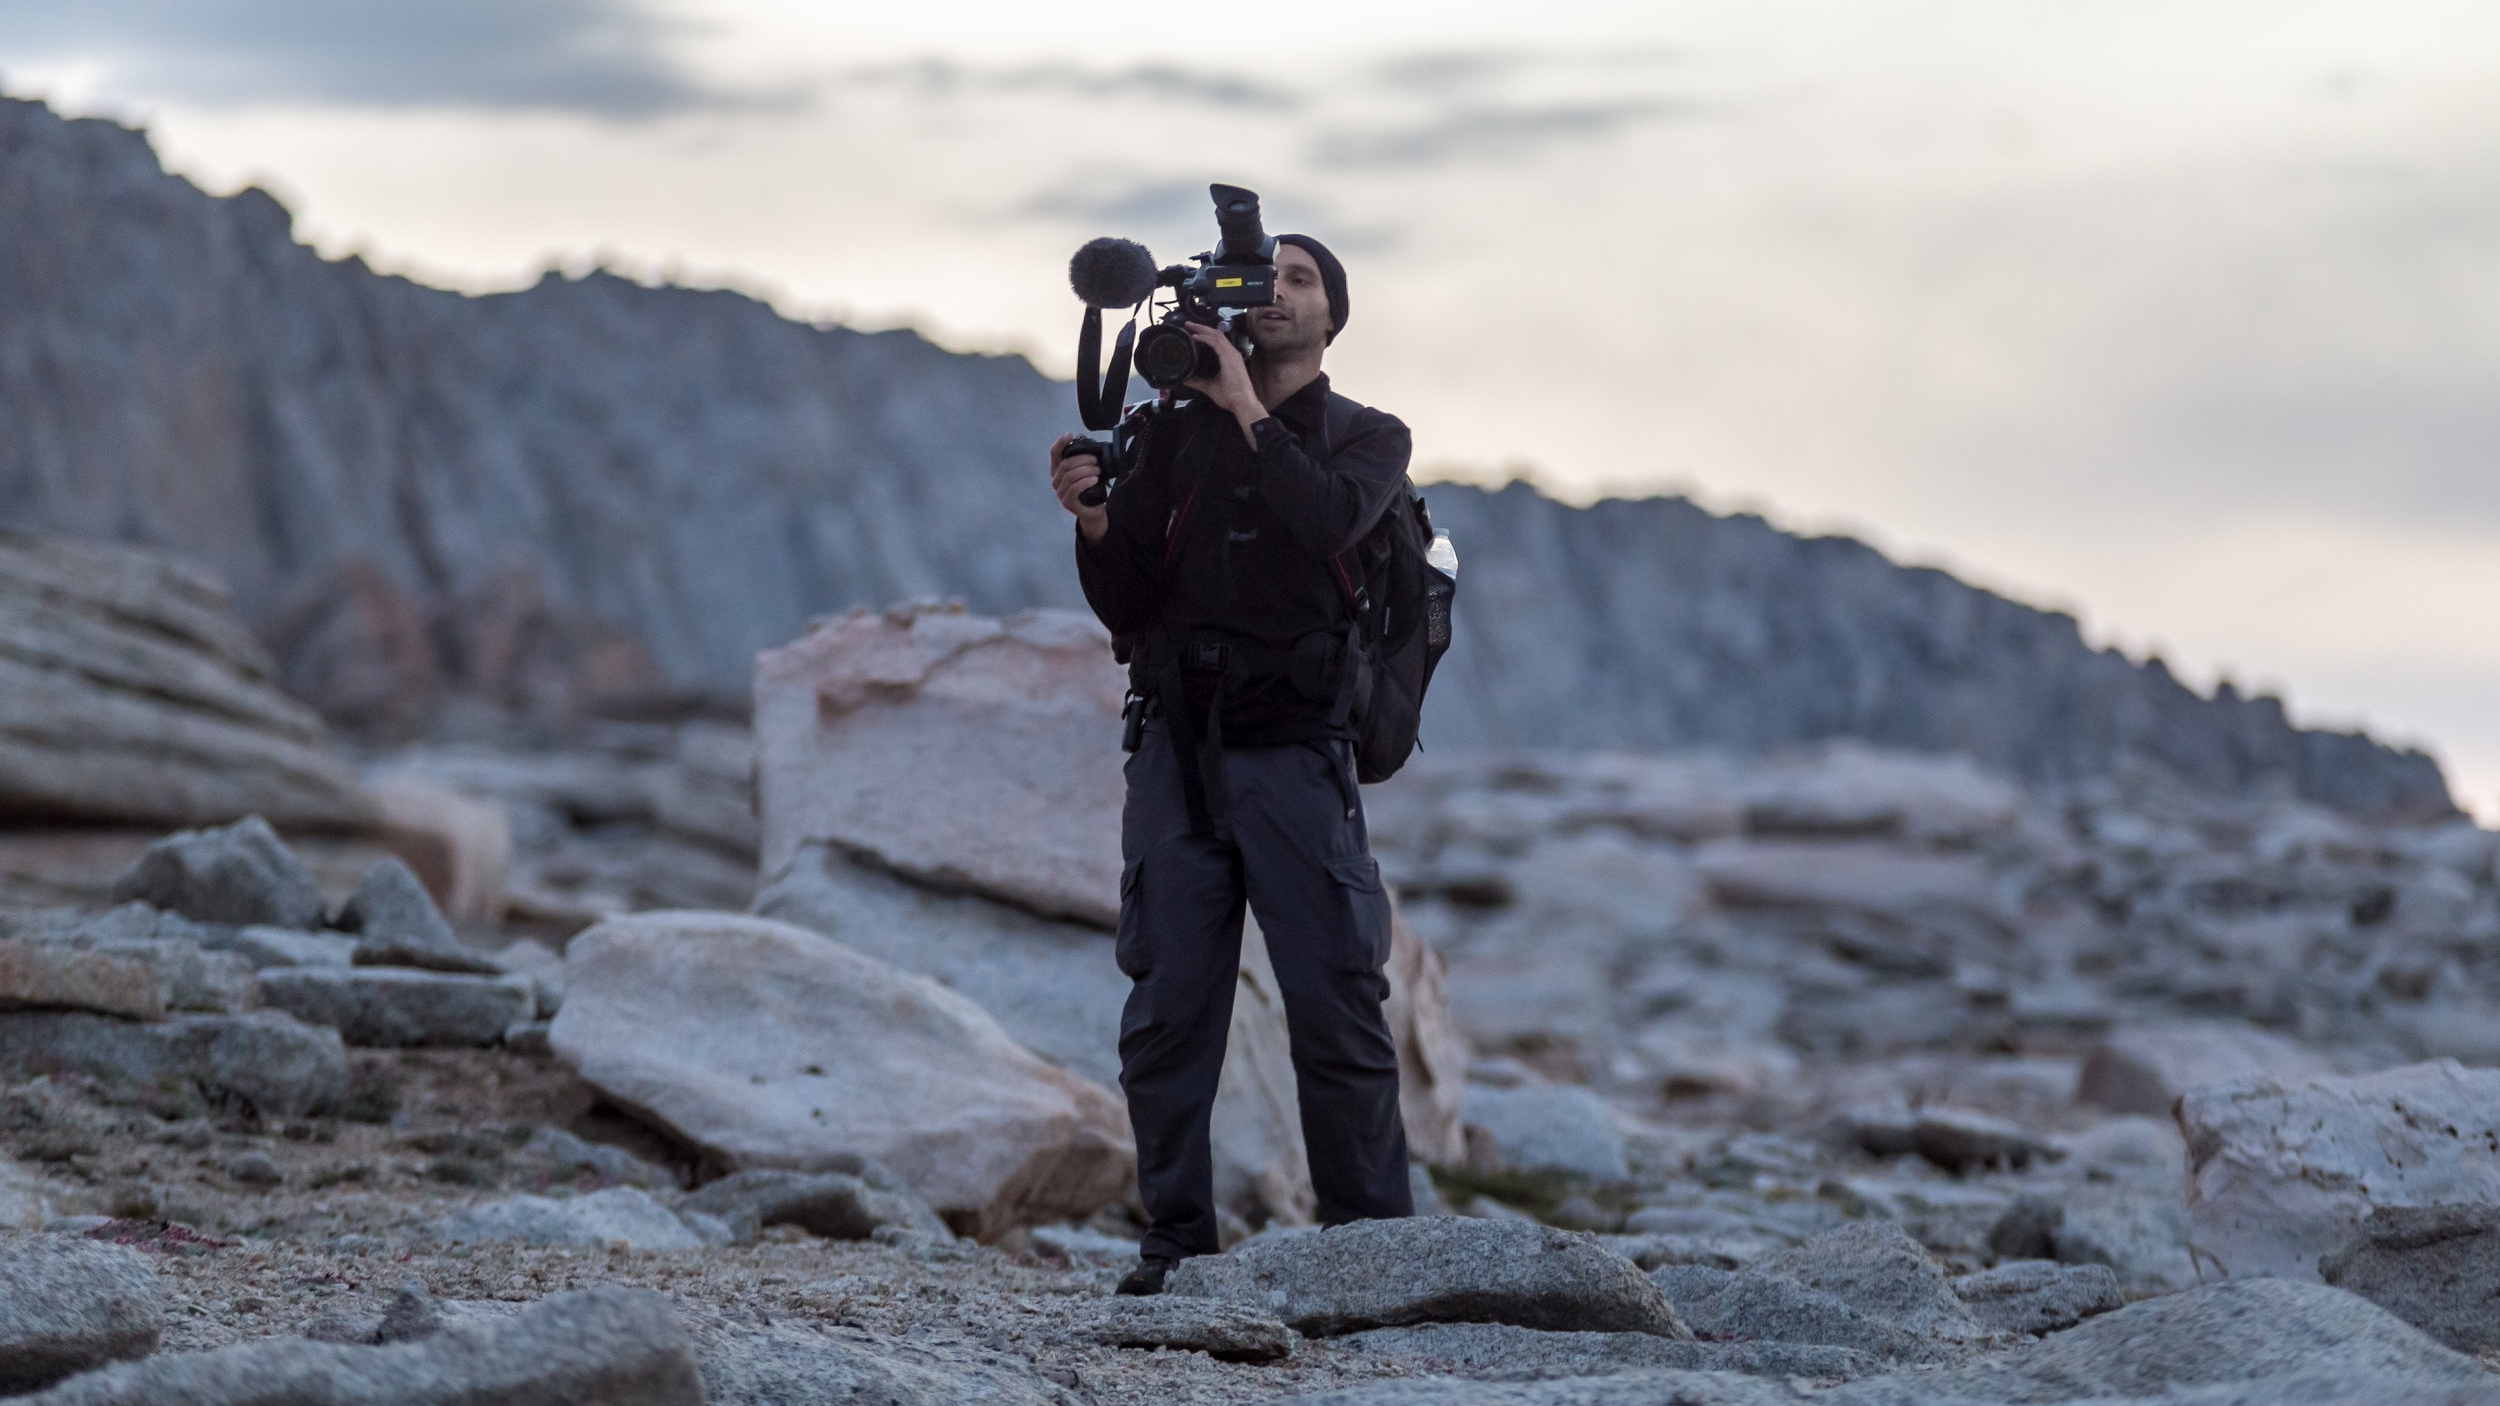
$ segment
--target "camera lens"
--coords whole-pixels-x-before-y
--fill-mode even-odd
[[[1175,388],[1200,372],[1201,348],[1183,327],[1165,321],[1148,327],[1140,335],[1135,345],[1134,364],[1137,375],[1149,385],[1159,390]]]

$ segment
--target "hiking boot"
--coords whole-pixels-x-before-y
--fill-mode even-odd
[[[1141,1256],[1137,1266],[1124,1277],[1117,1286],[1116,1294],[1122,1296],[1152,1296],[1162,1294],[1167,1277],[1178,1260],[1156,1256]]]

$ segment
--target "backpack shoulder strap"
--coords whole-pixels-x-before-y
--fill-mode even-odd
[[[1326,395],[1322,434],[1323,440],[1323,457],[1333,454],[1336,448],[1349,438],[1355,419],[1366,407],[1331,389]]]

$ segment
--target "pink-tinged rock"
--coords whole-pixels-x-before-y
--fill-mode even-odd
[[[2186,1193],[2191,1248],[2200,1276],[2209,1281],[2269,1276],[2320,1282],[2320,1258],[2351,1240],[2374,1208],[2500,1202],[2500,1071],[2468,1070],[2451,1059],[2354,1076],[2283,1080],[2257,1075],[2187,1090],[2176,1114],[2189,1151]]]
[[[1310,1225],[1316,1220],[1316,1194],[1311,1182],[1283,1001],[1255,915],[1245,915],[1242,955],[1217,1097],[1209,1120],[1217,1203],[1240,1214],[1253,1206],[1283,1225]]]
[[[714,913],[675,912],[611,918],[573,940],[566,956],[566,1002],[549,1035],[555,1051],[609,1098],[652,1119],[735,1169],[839,1170],[866,1156],[893,1170],[960,1232],[988,1239],[1018,1225],[1082,1219],[1125,1195],[1135,1170],[1125,1106],[1112,1093],[1041,1059],[1013,1041],[985,1011],[952,991],[787,923]]]
[[[998,620],[933,610],[852,613],[821,622],[802,639],[758,656],[755,681],[762,871],[774,874],[811,840],[867,854],[907,877],[1106,927],[1117,923],[1123,783],[1119,712],[1127,681],[1099,624],[1074,612],[1043,610]]]
[[[494,922],[502,917],[511,868],[513,842],[508,818],[500,806],[473,798],[410,771],[373,777],[368,789],[381,815],[380,841],[416,873],[446,918],[456,923]]]
[[[1411,1156],[1436,1165],[1456,1165],[1464,1159],[1466,1147],[1460,1109],[1472,1050],[1448,1008],[1444,993],[1445,966],[1439,953],[1425,943],[1393,908],[1391,953],[1387,973],[1391,990],[1384,1010],[1397,1045],[1400,1074],[1400,1105]]]
[[[0,689],[8,724],[0,734],[0,819],[131,823],[165,827],[223,823],[254,813],[291,828],[353,828],[370,820],[370,808],[312,711],[279,692],[272,664],[214,579],[174,559],[123,547],[26,536],[0,528]]]

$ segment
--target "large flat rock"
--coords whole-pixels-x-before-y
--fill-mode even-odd
[[[1141,1298],[1115,1298],[1092,1303],[1073,1334],[1081,1340],[1114,1347],[1141,1349],[1166,1348],[1203,1352],[1224,1361],[1271,1362],[1289,1356],[1295,1339],[1291,1330],[1272,1314],[1240,1305],[1168,1294]]]
[[[1940,1401],[2027,1403],[2112,1398],[2152,1398],[2204,1388],[2238,1388],[2246,1394],[2228,1400],[2350,1401],[2381,1398],[2377,1391],[2429,1385],[2455,1391],[2490,1390],[2493,1378],[2476,1360],[2449,1350],[2366,1300],[2318,1285],[2263,1279],[2203,1287],[2129,1306],[2033,1344],[1940,1370],[1856,1382],[1825,1397],[1837,1406],[1921,1406]],[[2345,1390],[2312,1396],[2262,1390],[2259,1384],[2305,1377],[2342,1379]],[[2379,1390],[2352,1389],[2373,1382]]]
[[[2328,1060],[2316,1051],[2284,1037],[2245,1024],[2208,1021],[2126,1029],[2113,1032],[2089,1051],[2078,1077],[2076,1100],[2117,1113],[2169,1118],[2180,1096],[2188,1089],[2247,1076],[2266,1076],[2281,1080],[2321,1076],[2335,1072]]]
[[[512,1196],[451,1213],[434,1224],[434,1235],[449,1242],[482,1241],[537,1246],[597,1247],[617,1242],[641,1250],[689,1250],[702,1248],[704,1240],[665,1205],[640,1188],[620,1185],[577,1197]]]
[[[2089,1317],[2122,1307],[2126,1303],[2114,1271],[2100,1264],[2066,1265],[2042,1261],[2018,1261],[1954,1279],[1953,1288],[1975,1318],[1991,1331],[2040,1335],[2069,1328]]]
[[[354,964],[357,940],[342,934],[304,931],[263,926],[237,928],[219,939],[224,949],[242,957],[257,971],[271,967],[320,967],[345,968]]]
[[[1473,1381],[1437,1375],[1285,1398],[1279,1406],[1663,1406],[1794,1406],[1800,1393],[1788,1383],[1723,1372],[1641,1370],[1595,1376],[1573,1376],[1552,1380],[1511,1380]],[[1939,1403],[1931,1406],[1969,1406],[1973,1403]]]
[[[0,1250],[0,1393],[26,1392],[109,1362],[142,1357],[156,1349],[164,1310],[156,1272],[144,1254],[130,1248],[46,1234]]]
[[[1774,1341],[1845,1349],[1878,1360],[1929,1361],[1944,1355],[1938,1345],[1883,1317],[1864,1312],[1837,1297],[1781,1276],[1689,1265],[1671,1265],[1651,1274],[1686,1324],[1703,1339],[1726,1341]]]
[[[1759,1274],[1789,1279],[1920,1337],[1942,1343],[1968,1343],[1985,1338],[1988,1332],[1976,1322],[1939,1263],[1896,1223],[1889,1221],[1856,1221],[1812,1237],[1798,1245],[1758,1261],[1749,1268]]]
[[[0,697],[9,698],[7,727],[0,731],[0,817],[179,826],[223,822],[258,813],[286,825],[339,827],[365,824],[373,813],[312,712],[279,692],[271,662],[210,576],[170,558],[123,547],[33,537],[0,528]]]
[[[889,1171],[863,1162],[860,1175],[838,1172],[805,1173],[771,1169],[749,1169],[716,1180],[678,1202],[678,1212],[710,1216],[744,1232],[771,1225],[793,1225],[825,1239],[864,1240],[888,1226],[945,1236],[948,1231],[929,1206]]]
[[[1266,1306],[1298,1331],[1323,1336],[1430,1322],[1491,1322],[1565,1331],[1637,1332],[1685,1340],[1692,1336],[1663,1295],[1637,1268],[1588,1237],[1528,1222],[1418,1217],[1364,1222],[1246,1244],[1225,1255],[1184,1260],[1172,1273],[1166,1292]]]
[[[154,966],[148,962],[59,944],[0,940],[0,1010],[35,1008],[71,1009],[149,1020],[164,1015],[167,994]]]
[[[2327,1283],[2370,1300],[2446,1345],[2465,1353],[2490,1354],[2500,1347],[2500,1227],[2500,1203],[2381,1208],[2365,1220],[2353,1240],[2321,1261],[2321,1271]]]
[[[233,1012],[251,1009],[260,1003],[253,972],[259,964],[248,954],[230,950],[236,930],[220,925],[195,923],[177,913],[162,912],[144,903],[130,902],[87,920],[56,921],[37,933],[38,939],[70,951],[94,954],[145,967],[162,996],[164,1010]],[[142,1007],[109,1012],[152,1019]]]
[[[1824,840],[1749,839],[1713,842],[1700,848],[1696,861],[1714,896],[1725,905],[1860,911],[1889,916],[1943,918],[1961,915],[1993,925],[2011,924],[2004,899],[1983,861],[1967,856],[1934,854],[1904,846]]]
[[[2046,1339],[1956,1366],[1893,1372],[1805,1393],[1789,1382],[1766,1382],[1721,1372],[1647,1371],[1539,1382],[1466,1382],[1440,1378],[1378,1384],[1290,1398],[1291,1406],[1775,1406],[1805,1397],[1824,1406],[2027,1406],[2074,1402],[2168,1406],[2485,1406],[2500,1399],[2500,1386],[2477,1360],[2450,1351],[2364,1300],[2323,1287],[2276,1280],[2255,1280],[2200,1288],[2130,1306]]]
[[[2500,1202],[2500,1071],[2469,1070],[2448,1059],[2359,1076],[2287,1081],[2258,1076],[2192,1089],[2182,1097],[2178,1113],[2189,1156],[2187,1202],[2192,1247],[2200,1273],[2211,1279],[2271,1276],[2319,1282],[2321,1257],[2349,1242],[2374,1208]]]
[[[706,913],[654,913],[611,919],[573,940],[567,955],[567,996],[550,1036],[555,1050],[601,1091],[738,1169],[849,1170],[867,1157],[893,1170],[960,1232],[988,1238],[1017,1225],[1083,1218],[1126,1193],[1135,1166],[1123,1104],[1108,1091],[1035,1056],[965,997],[800,928],[761,919]]]
[[[454,1046],[479,1047],[495,1044],[508,1027],[533,1016],[537,997],[528,980],[381,967],[303,967],[265,969],[260,979],[263,1003],[310,1024],[330,1026],[350,1045],[372,1047]]]
[[[759,1315],[723,1312],[684,1302],[678,1311],[694,1341],[708,1406],[817,1406],[817,1402],[847,1406],[1066,1406],[1092,1393],[1066,1391],[1041,1375],[1029,1359],[1013,1351],[993,1351],[960,1341],[931,1342],[844,1326],[827,1327],[798,1316],[777,1316],[769,1326],[757,1323]]]
[[[270,1118],[295,1118],[335,1108],[347,1094],[348,1072],[345,1048],[336,1030],[307,1024],[276,1010],[236,1015],[181,1015],[160,1023],[140,1023],[82,1012],[0,1012],[0,1070],[15,1080],[53,1072],[77,1072],[129,1087],[148,1088],[174,1080],[187,1082],[212,1097],[238,1100]]]
[[[1124,790],[1118,739],[1126,673],[1112,660],[1109,636],[1088,615],[1045,609],[1000,620],[939,611],[857,611],[821,622],[800,639],[756,658],[756,726],[763,868],[768,874],[788,863],[802,843],[821,840],[866,851],[898,871],[928,882],[975,891],[1049,915],[1074,917],[1108,928],[1116,922],[1121,855],[1118,816]]]
[[[1859,1377],[1883,1369],[1882,1359],[1845,1348],[1809,1343],[1768,1341],[1698,1342],[1663,1338],[1645,1333],[1545,1331],[1504,1324],[1433,1324],[1366,1331],[1338,1340],[1341,1347],[1394,1360],[1422,1373],[1501,1376],[1506,1379],[1605,1376],[1632,1372],[1693,1371],[1829,1381]]]
[[[0,1231],[37,1229],[52,1219],[64,1190],[0,1154]]]
[[[647,1290],[604,1287],[552,1295],[512,1318],[460,1324],[418,1341],[379,1346],[351,1346],[289,1338],[266,1339],[207,1352],[171,1354],[83,1375],[27,1400],[28,1406],[298,1406],[702,1406],[706,1399],[691,1344],[664,1296]]]
[[[1130,984],[1117,968],[1110,935],[1088,924],[1045,918],[975,894],[942,891],[915,883],[821,842],[810,842],[760,886],[753,908],[755,915],[806,928],[861,954],[955,990],[988,1011],[1019,1044],[1107,1088],[1117,1084],[1119,1018]]]

